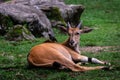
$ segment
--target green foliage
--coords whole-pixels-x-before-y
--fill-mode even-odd
[[[96,29],[91,32],[90,33],[81,35],[81,40],[80,45],[83,46],[119,46],[112,49],[114,50],[113,52],[109,52],[101,51],[101,52],[97,54],[89,53],[81,53],[83,54],[90,57],[95,57],[99,59],[104,60],[111,62],[114,67],[113,70],[109,71],[97,70],[99,71],[89,71],[84,73],[78,72],[72,72],[68,70],[60,70],[52,69],[40,68],[28,69],[27,66],[27,55],[32,46],[42,43],[42,42],[46,40],[42,38],[39,38],[35,41],[27,41],[15,42],[7,41],[3,38],[5,37],[0,37],[0,80],[119,80],[120,78],[120,63],[119,65],[120,57],[120,52],[119,54],[120,44],[120,19],[120,4],[119,6],[120,1],[118,0],[91,0],[64,0],[67,2],[65,3],[72,4],[70,3],[77,4],[82,4],[86,7],[85,12],[83,12],[82,18],[84,25],[90,26],[90,27]],[[61,34],[56,30],[54,30],[56,37],[57,38],[59,42],[63,42],[67,37],[67,35]],[[86,66],[96,66],[96,64],[89,64]]]

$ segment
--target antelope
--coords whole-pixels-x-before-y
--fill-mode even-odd
[[[28,60],[28,62],[30,66],[41,67],[57,67],[57,69],[69,69],[73,71],[80,71],[80,72],[92,70],[97,70],[109,68],[108,66],[103,66],[104,65],[111,64],[104,61],[99,60],[95,58],[91,58],[80,54],[80,52],[78,48],[79,48],[79,44],[80,34],[92,31],[88,29],[80,29],[81,25],[81,22],[80,22],[77,27],[70,27],[72,26],[68,23],[67,27],[67,31],[69,36],[67,40],[65,42],[61,43],[62,44],[56,42],[55,44],[55,42],[51,43],[53,42],[48,42],[37,45],[32,48],[29,53],[27,58]],[[82,66],[80,64],[76,64],[79,62],[87,62],[101,64],[103,65],[101,66],[90,67]]]

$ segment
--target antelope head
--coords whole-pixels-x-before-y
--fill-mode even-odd
[[[80,35],[83,33],[87,33],[93,30],[89,28],[84,29],[80,29],[81,27],[82,22],[81,22],[76,26],[78,27],[72,27],[68,21],[67,28],[67,32],[69,36],[68,41],[67,39],[66,45],[74,50],[79,53],[80,53],[79,46]]]

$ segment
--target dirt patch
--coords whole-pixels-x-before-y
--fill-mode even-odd
[[[82,47],[80,48],[81,52],[90,52],[94,53],[103,52],[120,52],[120,46],[89,46],[87,47]]]

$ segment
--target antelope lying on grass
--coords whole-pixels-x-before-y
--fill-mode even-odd
[[[65,68],[69,69],[73,71],[86,71],[90,70],[105,69],[106,67],[107,66],[103,66],[89,67],[81,66],[75,63],[80,62],[88,62],[102,64],[106,64],[108,63],[99,60],[95,58],[90,58],[86,56],[84,56],[78,53],[80,52],[78,48],[79,48],[79,42],[80,34],[92,31],[88,29],[80,30],[81,22],[76,28],[72,28],[70,24],[68,24],[68,28],[67,29],[69,36],[69,38],[65,42],[61,44],[57,43],[53,43],[49,42],[43,43],[39,45],[37,45],[33,47],[28,55],[28,61],[29,65],[35,66],[38,67],[56,67],[60,69],[64,69]]]

